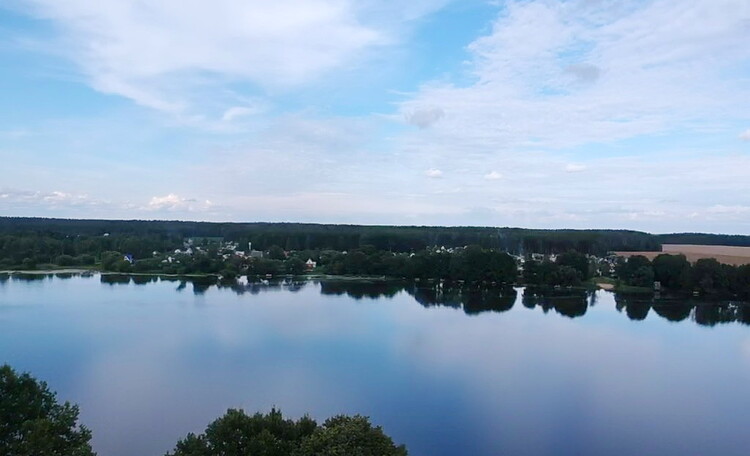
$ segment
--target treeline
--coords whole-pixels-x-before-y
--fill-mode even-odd
[[[616,270],[618,280],[627,285],[652,289],[655,282],[659,282],[660,286],[667,290],[679,292],[691,291],[704,296],[732,296],[746,300],[750,299],[750,265],[734,266],[720,263],[714,259],[700,259],[693,265],[682,255],[670,255],[664,254],[656,257],[653,262],[643,256],[635,256],[619,261]]]
[[[221,238],[244,246],[251,242],[256,249],[267,249],[275,245],[285,250],[350,250],[370,245],[379,250],[398,252],[416,252],[432,246],[458,247],[472,245],[520,254],[531,252],[548,254],[574,250],[582,253],[602,255],[609,251],[659,250],[662,242],[686,242],[700,236],[701,242],[711,244],[750,245],[750,237],[715,235],[654,235],[642,232],[623,230],[541,230],[514,228],[472,227],[376,226],[308,224],[290,223],[216,223],[204,222],[78,220],[0,217],[0,235],[30,236],[43,239],[94,238],[108,234],[115,238],[147,238],[160,241],[178,241],[189,237],[210,238]],[[105,247],[100,251],[124,249]],[[51,252],[39,251],[49,257]]]
[[[11,234],[0,234],[0,268],[9,268],[22,267],[26,269],[33,269],[38,265],[48,264],[62,266],[89,266],[101,261],[103,253],[112,251],[126,252],[137,258],[150,258],[154,251],[162,252],[171,251],[182,246],[183,238],[162,234],[122,234],[109,236],[99,235],[70,235],[59,232],[51,232],[43,233],[31,231]]]
[[[517,278],[517,268],[515,259],[505,252],[492,249],[485,249],[477,245],[473,245],[450,252],[442,250],[424,250],[411,254],[396,254],[392,252],[378,250],[371,246],[344,253],[337,253],[331,258],[322,257],[325,272],[334,275],[376,275],[412,279],[430,279],[461,280],[469,282],[481,282],[501,284],[514,284]]]

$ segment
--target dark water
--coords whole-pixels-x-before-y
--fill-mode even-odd
[[[609,292],[538,294],[530,290],[492,291],[403,287],[398,285],[330,282],[218,287],[210,284],[120,277],[40,276],[34,279],[0,276],[0,360],[45,379],[61,398],[79,403],[82,421],[94,431],[94,446],[101,456],[161,455],[189,431],[199,431],[229,407],[266,411],[276,405],[288,415],[323,418],[337,413],[366,414],[415,455],[746,455],[750,450],[750,433],[746,431],[750,407],[750,313],[737,303],[700,304],[615,296]]]

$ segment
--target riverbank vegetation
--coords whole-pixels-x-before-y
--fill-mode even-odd
[[[608,230],[530,230],[506,228],[434,227],[400,227],[259,223],[247,224],[187,222],[64,220],[52,219],[0,218],[0,270],[52,270],[60,268],[83,268],[126,274],[211,275],[230,280],[242,276],[252,278],[311,273],[352,276],[374,276],[413,280],[443,280],[506,286],[520,284],[538,287],[567,287],[590,286],[592,279],[612,280],[617,290],[635,292],[652,292],[656,281],[663,290],[680,293],[735,296],[742,299],[750,298],[749,266],[722,266],[714,260],[701,260],[693,265],[680,256],[661,255],[652,262],[640,255],[616,262],[606,254],[611,250],[659,249],[660,241],[718,243],[750,246],[750,237],[691,234],[657,236],[639,232]]]
[[[664,254],[656,257],[653,262],[642,256],[635,256],[619,261],[616,270],[620,285],[634,287],[638,290],[654,290],[655,284],[657,289],[673,292],[691,292],[702,296],[735,297],[744,300],[750,300],[750,265],[735,266],[722,264],[714,259],[701,259],[692,264],[682,255],[670,255]],[[621,286],[618,291],[628,291]]]

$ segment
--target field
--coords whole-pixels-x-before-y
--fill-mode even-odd
[[[617,256],[628,257],[638,255],[642,255],[652,260],[657,256],[664,253],[675,255],[682,254],[692,263],[704,258],[713,258],[722,263],[737,266],[739,265],[750,264],[750,247],[720,246],[712,245],[663,244],[662,251],[630,252],[614,252]]]

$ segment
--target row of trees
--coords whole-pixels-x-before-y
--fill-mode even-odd
[[[574,251],[570,251],[558,256],[554,263],[548,259],[543,261],[535,261],[529,257],[525,262],[523,269],[523,283],[528,285],[544,287],[555,286],[577,286],[592,277],[592,268],[588,258],[586,255]]]
[[[103,253],[109,251],[125,252],[139,258],[151,257],[153,251],[164,252],[172,251],[182,246],[182,239],[173,236],[148,234],[140,235],[112,235],[108,236],[70,235],[55,232],[47,233],[23,232],[12,234],[0,234],[0,268],[9,268],[22,267],[26,269],[33,269],[40,265],[75,266],[90,266],[100,259]]]
[[[469,227],[368,226],[283,223],[214,223],[204,222],[73,220],[0,217],[0,235],[33,236],[38,241],[66,244],[36,251],[47,257],[39,263],[49,262],[57,255],[65,254],[76,256],[74,244],[93,242],[92,246],[82,246],[86,253],[95,255],[107,250],[125,251],[140,257],[154,250],[163,251],[171,243],[171,248],[177,248],[184,238],[213,238],[236,242],[243,246],[252,241],[254,248],[266,250],[275,244],[285,250],[351,250],[372,244],[376,249],[397,252],[416,252],[431,246],[457,247],[475,244],[487,249],[495,249],[520,254],[532,252],[549,254],[575,250],[583,253],[601,255],[614,250],[659,250],[661,243],[691,243],[737,245],[750,245],[750,237],[698,234],[653,235],[648,233],[624,230],[536,230],[515,228]],[[106,232],[121,245],[98,245]]]
[[[166,456],[337,456],[348,455],[371,456],[407,456],[405,446],[398,446],[378,427],[372,426],[368,418],[360,416],[336,416],[319,425],[315,420],[306,416],[296,420],[285,419],[280,411],[274,409],[268,414],[247,415],[244,411],[230,409],[226,414],[212,423],[199,435],[191,433],[177,443],[174,450]],[[78,423],[79,409],[67,402],[60,404],[44,382],[38,382],[28,374],[18,374],[7,364],[0,367],[0,454],[18,456],[62,455],[67,456],[96,456],[90,444],[91,431]]]
[[[616,269],[618,278],[627,285],[652,288],[655,281],[659,282],[664,289],[676,291],[695,291],[703,295],[731,295],[750,300],[750,265],[734,266],[720,263],[714,259],[700,259],[693,265],[682,255],[669,255],[663,254],[656,257],[653,262],[643,256],[634,256],[619,262]]]
[[[338,253],[330,258],[322,258],[325,272],[337,275],[375,275],[414,279],[416,278],[427,279],[461,280],[469,282],[481,282],[503,284],[514,284],[517,278],[517,268],[515,259],[507,253],[474,245],[458,249],[453,252],[431,249],[412,254],[395,254],[391,252],[379,250],[371,246],[344,253]]]

